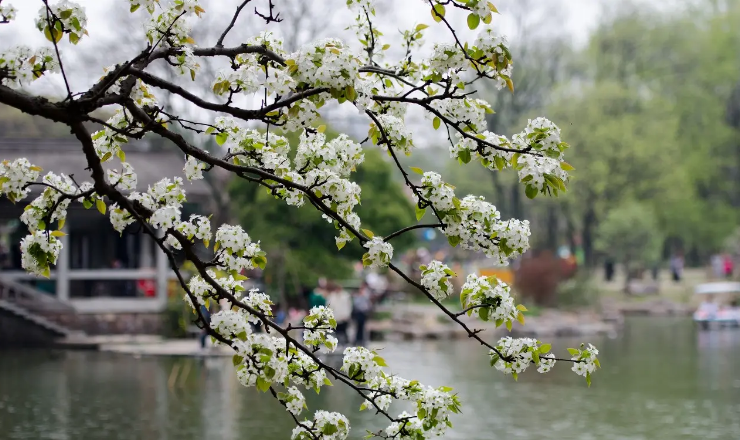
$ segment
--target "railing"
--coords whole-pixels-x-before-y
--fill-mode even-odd
[[[69,328],[77,328],[76,312],[72,306],[59,300],[52,296],[42,292],[4,276],[0,276],[0,300],[4,300],[21,308],[32,314],[39,315],[51,321]]]

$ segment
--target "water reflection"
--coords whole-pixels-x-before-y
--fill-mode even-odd
[[[455,385],[465,407],[448,438],[472,440],[502,437],[528,439],[667,439],[684,438],[723,439],[738,438],[740,401],[740,330],[696,332],[689,320],[630,320],[620,338],[592,340],[601,347],[603,370],[598,373],[590,390],[563,364],[547,375],[524,374],[517,383],[490,370],[482,347],[469,343],[422,342],[389,344],[383,348],[383,355],[398,374],[433,385]],[[129,356],[87,352],[5,352],[0,355],[0,439],[68,439],[73,440],[114,439],[287,439],[292,429],[291,421],[279,404],[270,397],[238,384],[229,359],[135,358]],[[361,438],[366,429],[381,429],[385,424],[368,412],[358,412],[362,399],[351,391],[339,386],[323,390],[320,395],[309,395],[309,407],[343,411],[350,416],[353,438]],[[558,340],[553,345],[562,349],[582,341]],[[405,408],[398,406],[391,409],[399,413]]]

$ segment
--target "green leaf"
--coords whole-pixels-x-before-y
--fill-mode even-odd
[[[424,216],[426,211],[426,208],[420,208],[419,209],[418,204],[415,209],[416,217],[417,221],[421,220]]]
[[[132,13],[136,11],[141,5],[142,4],[135,4],[137,5],[132,5],[130,8],[130,13]]]
[[[416,26],[415,31],[416,32],[423,30],[429,27],[428,25],[424,24],[420,24]]]
[[[544,354],[545,353],[549,352],[551,348],[551,344],[542,344],[539,348],[539,352]]]
[[[64,227],[66,220],[65,218],[62,218],[58,220],[58,224],[57,228],[60,230],[62,230]],[[32,205],[27,205],[30,206]]]
[[[532,354],[535,364],[539,364],[540,363],[540,359],[538,351],[535,350]]]
[[[568,352],[573,356],[574,356],[578,355],[580,351],[578,349],[572,348],[567,348]]]
[[[483,321],[488,321],[489,317],[490,309],[487,307],[481,307],[479,310],[479,315]]]
[[[226,142],[228,138],[228,134],[225,132],[220,132],[220,133],[216,135],[216,143],[220,146],[221,146]]]
[[[538,192],[538,189],[532,185],[527,185],[525,189],[525,193],[526,195],[529,199],[533,199],[537,196]]]
[[[591,374],[587,372],[586,377],[586,381],[589,388],[591,385]]]
[[[320,133],[324,133],[326,130],[326,125],[320,125],[317,129],[318,132]]]
[[[61,231],[58,230],[56,231],[51,232],[51,235],[55,237],[62,237],[67,235],[67,234]]]
[[[467,20],[467,24],[469,28],[469,29],[473,30],[477,28],[478,27],[480,23],[480,16],[474,13],[472,13],[468,15]]]
[[[80,36],[73,32],[69,34],[69,40],[71,43],[76,45],[79,41],[80,40]]]
[[[375,356],[373,359],[374,362],[379,366],[383,367],[387,367],[388,366],[383,358],[379,356]]]
[[[234,355],[232,359],[232,362],[234,366],[240,365],[243,361],[244,360],[243,357],[238,355]]]
[[[97,199],[96,202],[96,207],[99,212],[104,215],[106,212],[106,207],[105,202],[101,199]]]
[[[327,378],[324,378],[323,383],[328,386],[333,386],[332,382]]]
[[[346,243],[345,241],[341,241],[336,243],[338,250],[341,250],[344,246],[345,248]]]
[[[322,429],[322,433],[326,435],[331,435],[337,432],[338,432],[338,430],[337,426],[331,423],[326,423]]]
[[[453,247],[455,247],[459,244],[461,240],[459,236],[448,236],[447,239],[448,239],[448,243]]]
[[[516,309],[521,311],[524,312],[528,311],[528,310],[524,305],[520,304],[516,306]]]
[[[434,117],[433,122],[433,128],[436,130],[440,128],[441,124],[441,119],[438,117]]]
[[[92,207],[92,202],[88,199],[87,198],[83,200],[83,205],[85,209],[90,209],[88,208]]]
[[[123,150],[119,149],[118,148],[116,155],[117,153],[117,157],[122,161],[120,162],[125,162],[126,158],[125,152]]]
[[[373,232],[367,229],[361,229],[361,230],[368,238],[372,239],[374,236]]]
[[[467,164],[472,160],[470,159],[472,159],[470,150],[464,149],[466,150],[461,150],[458,155],[458,157],[462,163]]]
[[[259,378],[258,376],[256,383],[257,387],[260,391],[265,392],[270,388],[271,384],[272,383],[268,381],[260,376]]]
[[[518,379],[518,374],[516,372],[512,372],[512,376],[516,382]]]
[[[566,162],[562,162],[561,164],[561,168],[566,171],[572,171],[576,169],[573,166]]]
[[[416,167],[410,167],[410,169],[414,172],[418,174],[423,175],[424,171],[420,168]]]
[[[73,11],[71,9],[62,11],[59,13],[59,17],[62,19],[67,19],[71,16]]]
[[[237,333],[237,338],[243,341],[246,341],[247,339],[247,335],[246,331],[243,331],[238,334]]]
[[[439,4],[435,4],[431,11],[432,16],[435,21],[437,22],[441,22],[443,17],[445,16],[445,8],[443,5]]]
[[[508,331],[511,331],[512,327],[512,323],[509,319],[509,321],[506,321],[506,327]]]

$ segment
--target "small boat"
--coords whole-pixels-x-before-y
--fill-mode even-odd
[[[703,329],[707,329],[721,327],[740,327],[740,309],[738,299],[740,296],[740,282],[713,282],[698,285],[695,289],[695,294],[704,296],[705,298],[700,306],[695,312],[692,319]]]

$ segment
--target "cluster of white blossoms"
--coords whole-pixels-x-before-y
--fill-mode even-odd
[[[390,263],[393,257],[393,247],[389,242],[384,241],[382,237],[374,236],[369,241],[365,242],[363,246],[369,250],[363,256],[362,258],[364,266],[367,266],[373,268],[387,267]]]
[[[453,187],[443,181],[440,175],[434,172],[423,172],[415,168],[415,171],[422,173],[422,182],[414,196],[416,202],[420,203],[419,196],[434,207],[444,224],[440,229],[447,237],[451,245],[456,246],[460,244],[463,248],[483,252],[499,264],[508,264],[509,259],[519,256],[529,248],[529,239],[530,233],[528,221],[521,221],[514,219],[503,222],[497,209],[483,198],[470,195],[460,200],[456,198]]]
[[[28,205],[24,209],[24,211],[20,218],[22,222],[26,225],[30,232],[34,232],[39,229],[46,229],[45,220],[51,222],[59,220],[63,223],[66,218],[66,211],[71,201],[71,198],[62,198],[64,194],[71,196],[76,195],[79,191],[77,187],[69,177],[63,174],[59,175],[49,172],[44,177],[42,181],[45,186],[44,191]]]
[[[60,70],[60,66],[53,52],[53,49],[45,47],[34,50],[26,46],[19,46],[0,52],[0,70],[8,72],[1,77],[0,84],[12,88],[20,88],[26,86],[46,73],[57,72]]]
[[[184,235],[186,239],[192,242],[195,238],[201,240],[207,248],[212,235],[210,220],[206,217],[201,215],[191,214],[190,218],[186,221],[183,221],[176,225],[175,229],[183,235]],[[167,242],[176,249],[181,249],[181,243],[172,235],[168,235]]]
[[[379,127],[373,122],[371,126],[371,135],[376,132],[381,139],[384,132],[388,141],[407,155],[411,155],[411,149],[413,145],[412,135],[409,129],[405,125],[403,119],[390,114],[381,114],[376,117],[381,126]],[[384,150],[388,149],[389,145],[383,142],[379,144]]]
[[[288,356],[285,351],[286,344],[284,339],[263,333],[249,333],[239,337],[232,342],[232,347],[237,353],[233,359],[237,369],[237,379],[246,387],[256,386],[261,390],[266,391],[273,383],[280,384],[284,383],[289,374],[288,361]]]
[[[598,368],[600,368],[600,364],[598,358],[599,351],[591,344],[586,347],[582,343],[580,349],[571,348],[567,349],[572,356],[571,360],[575,362],[571,369],[577,374],[585,377],[590,386],[591,374]]]
[[[122,168],[120,171],[111,169],[107,170],[107,174],[108,182],[115,187],[131,191],[136,189],[137,181],[137,175],[131,165],[125,161],[121,163]]]
[[[315,133],[305,132],[301,134],[295,160],[295,168],[301,170],[321,169],[334,172],[343,177],[349,176],[364,160],[364,154],[361,146],[346,135],[342,134],[327,143],[324,133]]]
[[[328,352],[332,352],[336,349],[338,341],[332,334],[337,324],[332,309],[324,306],[318,306],[312,308],[309,313],[303,320],[304,324],[303,341],[305,345],[313,347],[319,347]]]
[[[280,177],[291,171],[291,162],[289,158],[290,146],[287,138],[272,133],[268,134],[243,127],[230,117],[220,117],[215,120],[215,125],[220,131],[216,136],[216,140],[233,158],[234,163],[243,165],[259,167]],[[208,132],[213,133],[216,129],[209,128]]]
[[[479,277],[474,274],[469,274],[462,288],[461,297],[461,302],[464,309],[468,309],[467,316],[477,316],[486,321],[494,321],[497,327],[505,323],[509,329],[514,320],[524,320],[520,311],[524,306],[516,306],[510,292],[510,286],[494,276],[487,277],[483,276]]]
[[[11,21],[15,19],[17,11],[11,4],[0,4],[0,22],[6,23]]]
[[[317,438],[321,438],[325,440],[342,440],[347,438],[349,434],[350,428],[349,422],[345,416],[336,412],[329,412],[321,410],[315,412],[313,421],[304,421],[293,430],[291,440],[313,440]]]
[[[36,20],[36,27],[45,34],[48,40],[58,42],[64,33],[68,34],[70,43],[76,44],[83,36],[88,34],[86,29],[87,21],[87,17],[83,8],[77,3],[66,0],[60,0],[52,4],[44,4],[39,11]]]
[[[305,46],[295,53],[290,55],[288,64],[292,75],[299,84],[305,84],[312,87],[327,87],[331,89],[341,90],[353,86],[358,76],[360,64],[358,60],[351,51],[340,39],[322,39]]]
[[[512,338],[507,336],[500,339],[495,347],[498,352],[491,350],[489,354],[491,361],[491,365],[505,374],[511,374],[516,380],[518,375],[523,372],[533,363],[537,366],[538,373],[548,373],[556,363],[553,353],[549,353],[551,347],[550,344],[542,344],[539,340],[531,338]]]
[[[287,389],[287,393],[278,396],[284,403],[288,412],[289,412],[296,416],[299,415],[306,406],[306,402],[305,398],[299,389],[293,386],[292,386]]]
[[[424,172],[422,176],[420,192],[421,196],[427,201],[432,204],[433,207],[439,211],[444,212],[453,211],[456,207],[455,201],[456,199],[453,187],[443,181],[441,175],[435,172]],[[419,200],[414,200],[418,203]],[[459,201],[456,202],[459,206]]]
[[[460,97],[431,101],[430,106],[444,117],[460,127],[464,130],[476,133],[480,132],[487,127],[486,114],[494,112],[488,103],[480,99],[458,98]],[[427,118],[439,118],[429,112]],[[435,127],[439,127],[440,121],[434,121]]]
[[[197,0],[163,0],[164,5],[160,14],[154,15],[154,8],[149,9],[149,5],[147,5],[147,9],[152,15],[150,19],[145,26],[146,36],[151,45],[159,41],[164,47],[177,46],[183,46],[186,44],[193,44],[194,42],[190,36],[191,26],[189,19],[194,15],[199,16],[205,11],[200,7]]]
[[[31,190],[28,184],[34,182],[38,179],[41,168],[33,165],[25,158],[20,158],[11,162],[7,160],[0,162],[0,195],[5,195],[13,202],[24,199],[29,194]]]
[[[220,226],[216,233],[214,251],[220,251],[218,255],[219,267],[226,270],[239,272],[252,269],[256,267],[264,268],[266,261],[266,253],[260,249],[260,242],[252,242],[248,234],[238,225],[224,225]]]
[[[153,14],[156,6],[159,2],[159,0],[128,0],[130,4],[130,12],[134,12],[143,6],[150,14]]]
[[[232,310],[229,309],[225,310],[221,310],[211,315],[209,326],[212,329],[222,336],[229,338],[232,337],[237,337],[244,332],[245,335],[251,331],[248,319],[246,315],[248,314],[244,309]]]
[[[49,277],[50,272],[50,265],[55,264],[63,245],[55,236],[54,234],[43,230],[38,230],[22,238],[20,246],[22,257],[21,261],[23,269],[33,274]]]
[[[204,178],[203,174],[203,170],[206,168],[206,164],[203,162],[198,161],[198,160],[191,156],[187,156],[186,164],[183,169],[184,174],[189,181],[200,180]]]
[[[434,45],[432,54],[429,61],[429,65],[434,72],[444,75],[451,74],[455,74],[455,78],[457,78],[456,73],[462,70],[465,60],[465,56],[455,44],[443,43],[438,43]],[[458,82],[453,80],[454,83]]]
[[[441,300],[453,293],[453,287],[449,277],[456,277],[455,272],[450,269],[447,265],[437,260],[433,260],[427,265],[420,266],[421,271],[421,283],[437,300]]]

